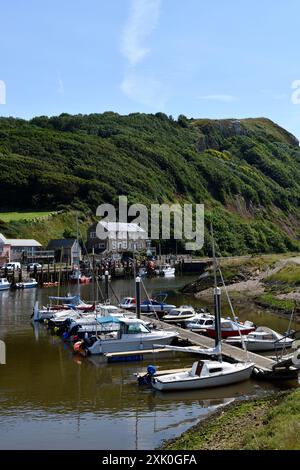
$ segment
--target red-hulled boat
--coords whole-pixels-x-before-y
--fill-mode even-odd
[[[252,332],[256,329],[253,323],[249,321],[243,323],[231,320],[232,319],[221,319],[221,337],[226,338],[230,336],[238,336],[241,332],[241,334],[246,335],[251,332]],[[206,333],[210,338],[215,338],[215,329],[214,324],[212,326],[206,329]]]

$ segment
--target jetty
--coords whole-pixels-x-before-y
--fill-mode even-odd
[[[276,364],[276,361],[268,357],[259,355],[225,343],[222,343],[222,355],[227,358],[236,362],[244,362],[248,360],[253,362],[255,364],[256,368],[263,372],[271,372]],[[160,329],[177,331],[179,334],[181,339],[189,342],[194,345],[199,347],[199,349],[212,348],[215,346],[215,340],[211,338],[180,327],[174,324],[170,325],[159,320],[151,319],[152,322]],[[142,315],[141,318],[146,321],[150,321],[148,317]],[[195,353],[197,351],[195,347]]]

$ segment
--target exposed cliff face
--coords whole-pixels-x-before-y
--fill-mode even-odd
[[[260,135],[265,137],[267,136],[270,141],[278,142],[279,141],[291,146],[299,147],[299,142],[297,138],[286,130],[270,120],[265,118],[258,118],[254,119],[250,118],[241,120],[235,119],[211,120],[205,119],[193,120],[192,123],[198,130],[200,135],[196,145],[198,151],[201,152],[210,148],[219,150],[223,148],[224,140],[233,137],[244,135],[257,138]]]

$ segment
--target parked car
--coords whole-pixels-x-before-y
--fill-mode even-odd
[[[34,269],[38,270],[42,268],[42,265],[39,263],[30,263],[29,265],[28,263],[27,270],[32,271],[36,270]]]
[[[10,263],[5,263],[2,267],[2,269],[7,269],[8,272],[11,272],[15,270],[21,269],[21,263],[19,262],[8,262]]]

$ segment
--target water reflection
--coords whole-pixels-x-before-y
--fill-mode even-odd
[[[71,349],[57,337],[50,335],[42,325],[29,323],[35,299],[39,300],[40,304],[47,304],[48,295],[57,295],[57,289],[45,289],[0,293],[0,338],[5,340],[7,347],[7,364],[0,367],[0,448],[27,449],[35,448],[76,449],[114,449],[155,448],[165,439],[174,437],[219,406],[229,402],[233,399],[264,394],[280,386],[250,380],[238,385],[209,390],[177,392],[165,394],[145,388],[138,389],[134,375],[147,365],[139,363],[104,364],[99,357],[91,357],[86,360],[73,356]],[[168,300],[177,304],[185,303],[202,304],[175,292],[177,288],[194,278],[185,276],[173,279],[153,279],[144,281],[150,295],[162,290],[171,291]],[[285,331],[288,320],[276,318],[258,310],[239,305],[239,317],[270,326],[278,331]],[[160,360],[159,365],[164,368],[190,367],[192,359],[189,355],[178,358]],[[134,294],[133,281],[113,281],[113,289],[118,297]],[[81,286],[82,297],[87,300],[92,298],[92,286]],[[61,294],[75,291],[76,286],[61,289]]]

